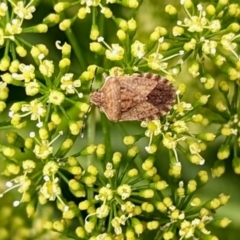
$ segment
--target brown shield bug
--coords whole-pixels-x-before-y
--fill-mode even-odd
[[[99,107],[101,111],[105,113],[108,119],[112,121],[138,121],[158,119],[169,111],[174,103],[176,94],[175,90],[171,83],[157,74],[145,73],[136,73],[138,74],[119,76],[109,76],[105,77],[105,83],[100,89],[90,94],[90,101],[95,105]]]

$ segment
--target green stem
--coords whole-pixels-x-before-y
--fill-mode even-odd
[[[88,65],[84,57],[84,54],[80,47],[80,46],[77,40],[75,35],[72,31],[71,28],[70,28],[65,31],[65,32],[67,36],[70,43],[71,43],[71,47],[72,47],[77,58],[80,65],[80,67],[82,71],[87,68],[87,64]]]
[[[232,108],[230,109],[232,114],[234,114],[238,112],[238,107],[237,109],[238,105],[238,100],[239,92],[239,88],[238,84],[235,83],[234,86],[234,93],[231,104]]]
[[[111,140],[109,128],[109,123],[107,118],[103,113],[101,116],[102,130],[103,128],[104,141],[106,148],[106,162],[110,161],[111,159],[112,151]]]

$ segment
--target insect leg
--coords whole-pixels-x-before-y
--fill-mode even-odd
[[[89,114],[91,110],[92,104],[90,104],[86,113],[84,114],[83,119],[81,131],[80,135],[82,139],[84,136],[84,131],[85,127]]]

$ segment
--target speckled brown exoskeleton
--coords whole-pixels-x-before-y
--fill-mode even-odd
[[[90,101],[95,105],[99,107],[101,111],[105,113],[108,119],[112,121],[137,121],[158,119],[169,111],[173,105],[175,100],[176,92],[172,84],[166,79],[157,74],[145,73],[141,74],[137,74],[120,76],[109,76],[105,77],[105,83],[100,89],[90,94]]]

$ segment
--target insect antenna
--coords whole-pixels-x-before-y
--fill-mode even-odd
[[[83,119],[81,131],[80,135],[82,139],[84,136],[84,130],[88,117],[92,107],[92,103],[90,103],[90,104],[87,111],[86,112],[83,117]],[[92,88],[94,80],[95,80],[98,69],[98,68],[97,66],[94,72],[94,76],[90,83],[89,92],[90,93],[92,92]]]

